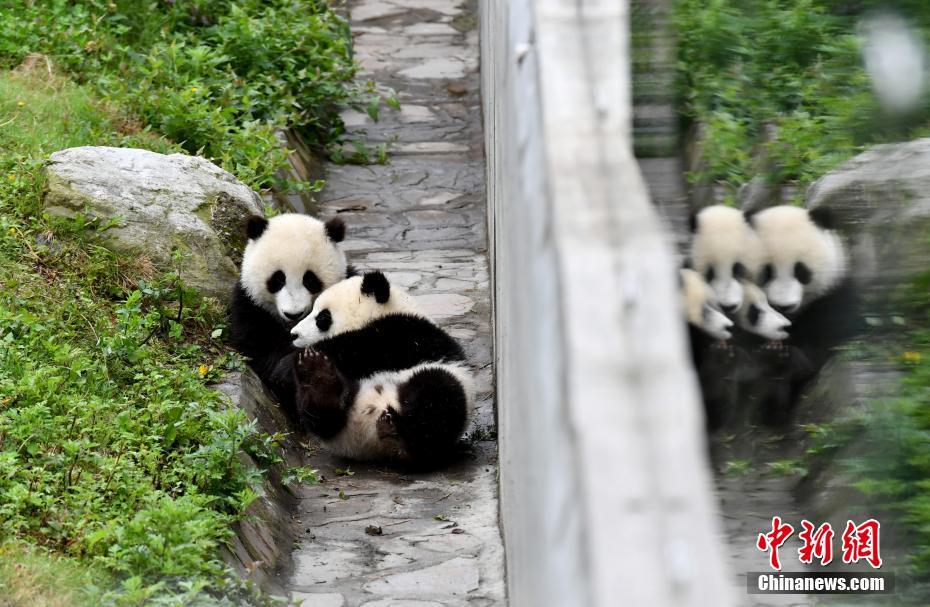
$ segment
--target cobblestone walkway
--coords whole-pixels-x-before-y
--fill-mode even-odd
[[[473,8],[456,0],[357,0],[349,3],[356,57],[363,67],[361,76],[396,91],[403,109],[384,111],[379,123],[372,123],[366,115],[350,112],[344,116],[351,130],[363,130],[369,143],[390,142],[390,162],[385,165],[327,167],[327,188],[322,194],[321,216],[343,216],[349,228],[345,249],[358,269],[383,269],[391,280],[411,290],[428,313],[462,342],[478,372],[479,394],[476,417],[472,424],[474,452],[447,470],[424,474],[339,460],[321,450],[311,459],[326,481],[303,490],[299,516],[302,534],[293,553],[294,568],[288,583],[295,604],[307,607],[380,607],[491,606],[504,604],[504,561],[498,525],[496,442],[485,440],[494,426],[482,139],[479,94],[477,19]],[[338,473],[351,468],[351,477]]]

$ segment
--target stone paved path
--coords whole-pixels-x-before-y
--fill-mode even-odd
[[[403,109],[386,111],[377,124],[355,111],[344,114],[348,125],[373,144],[391,142],[389,165],[327,166],[327,188],[322,194],[321,216],[343,216],[349,229],[345,248],[358,269],[379,269],[415,294],[428,313],[462,342],[478,372],[479,396],[476,417],[470,429],[474,451],[447,470],[425,474],[340,460],[320,451],[311,462],[327,480],[303,490],[299,518],[303,532],[293,553],[294,569],[287,584],[295,604],[307,607],[380,607],[491,606],[504,604],[504,561],[498,524],[496,443],[492,440],[494,424],[491,359],[490,308],[486,246],[483,150],[479,93],[477,19],[473,7],[455,0],[356,0],[349,3],[356,57],[363,67],[361,76],[396,91]],[[349,468],[352,476],[339,476],[336,470]],[[381,529],[378,535],[365,532],[369,525]]]

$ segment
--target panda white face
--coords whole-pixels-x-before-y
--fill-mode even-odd
[[[680,272],[682,291],[682,303],[687,321],[694,326],[715,339],[724,340],[730,339],[731,335],[729,330],[733,323],[718,307],[713,290],[710,287],[696,271],[683,268]]]
[[[743,299],[742,280],[750,278],[758,271],[761,254],[761,244],[740,210],[722,205],[713,205],[703,209],[694,217],[691,262],[693,267],[713,290],[718,304],[728,313],[736,312]]]
[[[310,313],[291,330],[295,347],[307,347],[329,337],[362,328],[374,320],[392,313],[402,313],[419,314],[418,308],[408,294],[390,284],[381,272],[370,272],[362,276],[357,276],[346,279],[325,290],[316,300]]]
[[[278,317],[286,325],[293,326],[309,312],[317,295],[345,277],[347,262],[344,254],[336,245],[344,239],[345,227],[341,219],[333,219],[325,223],[306,215],[292,213],[279,215],[269,220],[254,216],[249,219],[247,227],[248,243],[244,251],[240,281],[247,294],[254,302]]]
[[[738,324],[742,329],[770,340],[783,340],[788,338],[788,329],[792,323],[785,316],[774,310],[768,302],[764,292],[757,286],[747,281],[743,283],[744,295],[744,301],[736,316]]]
[[[758,279],[770,304],[784,314],[793,314],[807,304],[830,291],[846,275],[846,254],[841,240],[836,233],[828,229],[822,214],[794,206],[782,205],[763,210],[752,217],[752,223],[763,245],[766,257],[764,265]]]

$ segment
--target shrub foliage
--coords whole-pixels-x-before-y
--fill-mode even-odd
[[[0,0],[0,67],[14,67],[30,53],[45,53],[79,82],[88,84],[100,98],[118,102],[155,130],[182,145],[185,150],[213,158],[244,181],[255,186],[268,185],[285,158],[273,131],[284,126],[295,127],[311,144],[321,149],[336,143],[345,131],[337,110],[351,105],[377,112],[378,98],[368,85],[357,84],[347,23],[322,0],[89,0],[78,2],[67,0]]]
[[[0,113],[7,127],[0,127],[0,326],[0,543],[7,558],[16,558],[22,576],[44,579],[43,553],[69,560],[68,569],[94,567],[96,588],[61,594],[88,597],[87,604],[135,605],[153,601],[181,605],[207,604],[219,596],[246,591],[220,560],[219,549],[230,536],[229,525],[255,497],[252,488],[262,472],[243,464],[243,451],[267,466],[275,462],[272,437],[263,434],[209,384],[225,370],[242,364],[217,343],[224,327],[222,309],[184,287],[180,272],[157,272],[143,256],[129,258],[109,252],[97,243],[97,235],[109,225],[82,217],[55,220],[41,212],[42,164],[50,152],[66,147],[91,144],[127,145],[169,152],[177,147],[142,130],[125,134],[127,118],[80,87],[39,72],[0,75]],[[5,569],[0,569],[0,603],[20,605],[6,591],[29,597],[29,587],[4,584]],[[14,544],[34,546],[23,552]]]
[[[702,154],[705,164],[692,179],[726,183],[734,189],[758,175],[773,183],[798,182],[804,186],[872,143],[910,139],[930,133],[930,102],[906,116],[887,116],[877,104],[861,56],[862,39],[857,25],[876,8],[888,8],[889,2],[844,2],[837,0],[676,0],[673,20],[678,41],[678,69],[684,117],[703,126]],[[923,39],[930,40],[930,9],[925,2],[900,2],[898,7]]]

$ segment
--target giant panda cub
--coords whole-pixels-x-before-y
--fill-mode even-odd
[[[771,304],[791,321],[790,335],[778,348],[769,348],[766,373],[772,383],[767,408],[770,423],[780,424],[788,422],[790,412],[808,381],[816,375],[829,358],[835,348],[856,331],[856,299],[854,287],[848,275],[846,248],[841,238],[834,230],[829,212],[824,209],[808,210],[797,206],[781,205],[763,210],[748,217],[762,244],[765,258],[757,281]]]
[[[805,360],[782,343],[790,337],[791,321],[772,307],[761,288],[748,281],[743,281],[743,303],[734,315],[739,330],[734,339],[737,389],[733,408],[740,414],[730,420],[737,424],[762,422],[771,425],[779,425],[784,421],[783,414],[791,409],[784,404],[788,397],[784,391],[791,385],[782,378],[797,376],[804,373]]]
[[[725,341],[731,338],[730,329],[734,324],[720,309],[713,291],[698,272],[692,269],[682,268],[680,272],[680,278],[682,306],[690,331],[696,332],[694,341],[699,341],[703,338],[707,338],[717,341]]]
[[[292,368],[296,353],[290,331],[311,309],[315,298],[325,289],[344,279],[351,270],[339,245],[345,234],[345,226],[341,219],[335,218],[324,223],[307,215],[290,213],[267,219],[257,216],[249,217],[246,224],[247,243],[243,255],[240,277],[234,288],[229,312],[230,342],[248,360],[248,364],[274,393],[284,408],[293,416],[294,387]]]
[[[430,464],[450,454],[463,433],[474,405],[474,378],[459,343],[420,313],[410,295],[391,285],[381,272],[373,272],[344,280],[320,294],[310,314],[293,328],[294,345],[303,349],[293,370],[297,391],[297,405],[303,429],[318,435],[334,454],[355,459],[388,459]]]
[[[728,416],[729,406],[735,387],[733,380],[735,353],[728,343],[732,336],[731,329],[734,323],[720,310],[714,291],[705,281],[701,274],[691,269],[680,269],[681,303],[688,329],[692,363],[698,379],[705,408],[708,428],[714,430],[723,424]]]
[[[743,281],[753,279],[759,270],[761,263],[762,248],[758,238],[741,211],[724,205],[712,205],[701,210],[691,218],[692,238],[690,254],[690,266],[702,275],[714,292],[718,303],[727,314],[735,313],[743,301]]]
[[[749,217],[762,243],[766,259],[757,281],[763,289],[770,303],[792,321],[790,342],[808,347],[818,360],[828,356],[831,349],[855,332],[857,323],[857,296],[848,272],[846,247],[838,233],[834,231],[830,214],[826,209],[809,210],[793,206],[782,205],[766,209]]]
[[[740,329],[734,338],[730,330],[734,323],[718,309],[714,292],[696,271],[685,269],[681,271],[682,298],[688,324],[693,364],[698,376],[707,416],[708,428],[714,430],[734,420],[736,409],[746,410],[741,394],[761,392],[756,385],[768,381],[762,367],[772,370],[770,364],[760,365],[756,360],[759,356],[755,352],[770,343],[787,338],[790,321],[770,306],[762,290],[750,281],[739,279],[742,301],[733,313],[736,328]]]
[[[737,326],[747,334],[768,341],[780,341],[788,338],[791,321],[772,307],[762,289],[748,280],[740,280],[743,294],[743,299],[741,304],[734,314]]]

